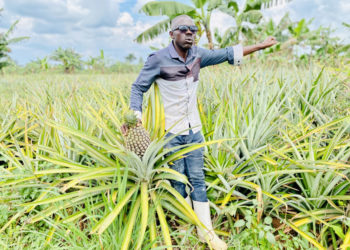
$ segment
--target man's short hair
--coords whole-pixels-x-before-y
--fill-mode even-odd
[[[179,25],[179,21],[180,22],[184,19],[190,19],[193,23],[193,19],[189,16],[185,14],[184,14],[177,16],[173,19],[171,21],[171,28],[172,30],[178,26]]]

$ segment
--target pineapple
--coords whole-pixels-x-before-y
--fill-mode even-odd
[[[126,145],[127,149],[133,152],[139,156],[141,158],[142,158],[144,154],[150,143],[150,137],[148,131],[143,127],[141,123],[138,123],[138,119],[133,111],[129,111],[124,115],[124,119],[127,127],[127,132],[125,136],[126,140]]]

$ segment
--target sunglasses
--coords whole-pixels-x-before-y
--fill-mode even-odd
[[[173,31],[178,30],[183,33],[187,32],[189,30],[194,34],[198,31],[198,27],[194,25],[189,25],[191,26],[185,25],[180,25],[178,26],[171,31]]]

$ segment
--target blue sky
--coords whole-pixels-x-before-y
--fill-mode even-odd
[[[58,47],[73,48],[86,58],[98,55],[100,49],[104,50],[106,56],[113,60],[123,60],[129,53],[133,53],[138,57],[145,59],[151,51],[150,45],[160,47],[162,43],[167,44],[169,40],[167,33],[151,42],[139,44],[133,41],[138,34],[164,18],[165,17],[149,17],[138,12],[141,6],[150,0],[38,0],[0,0],[0,8],[4,8],[0,22],[0,32],[5,31],[16,19],[20,20],[13,36],[29,36],[30,39],[12,46],[12,58],[20,64],[24,64],[32,60],[49,55]],[[288,11],[293,20],[307,19],[314,18],[313,27],[321,25],[337,28],[336,35],[349,42],[350,35],[340,23],[345,22],[350,23],[350,0],[294,0],[289,3],[285,3],[269,10],[265,11],[266,17],[271,17],[277,21]],[[232,18],[219,12],[214,12],[212,18],[211,28],[217,27],[222,32],[234,23]],[[190,5],[191,1],[180,0]]]

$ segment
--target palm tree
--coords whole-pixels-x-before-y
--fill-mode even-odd
[[[65,73],[69,73],[74,72],[75,69],[79,69],[83,66],[82,65],[81,55],[76,52],[72,49],[62,49],[60,46],[58,49],[54,51],[52,56],[51,57],[52,60],[60,62],[63,64],[64,70]]]
[[[33,72],[46,71],[48,70],[50,66],[48,61],[48,57],[46,56],[42,58],[37,58],[37,59],[30,62],[26,64],[25,69],[26,67],[26,70],[33,73]]]
[[[243,34],[244,38],[252,43],[256,43],[261,41],[268,36],[272,36],[276,38],[279,44],[263,51],[267,54],[278,51],[282,48],[284,49],[289,47],[291,41],[289,41],[290,35],[288,31],[288,27],[293,24],[293,23],[289,16],[289,13],[286,13],[279,22],[278,24],[274,22],[271,18],[267,21],[261,22],[248,30],[243,29]],[[227,43],[228,38],[224,36],[227,40],[221,39],[225,41],[218,44],[220,45],[225,42]],[[220,46],[223,47],[225,46]]]
[[[8,54],[12,51],[11,50],[8,46],[11,44],[17,43],[25,39],[27,39],[30,37],[19,37],[10,39],[9,37],[14,30],[15,27],[19,21],[18,20],[12,24],[9,29],[9,30],[4,33],[0,33],[0,71],[5,67],[11,64],[9,60],[10,58]],[[0,12],[4,10],[2,9],[0,9]]]
[[[187,14],[192,18],[199,29],[198,34],[198,41],[204,32],[205,33],[208,41],[208,47],[213,50],[213,43],[212,32],[210,28],[210,24],[212,11],[217,10],[217,9],[225,13],[230,13],[230,15],[235,17],[235,15],[238,11],[238,3],[234,0],[191,0],[192,6],[174,1],[161,1],[163,2],[154,1],[147,3],[141,8],[140,12],[144,13],[149,16],[167,16],[167,19],[161,21],[137,36],[136,42],[140,43],[151,40],[170,29],[170,21],[175,17],[182,14]],[[267,8],[284,1],[275,0],[246,0],[244,6],[246,6],[245,11]],[[254,16],[249,15],[251,19]],[[291,0],[284,0],[289,1]]]
[[[238,4],[232,4],[232,2],[229,4],[220,6],[219,10],[229,15],[235,19],[236,25],[229,28],[225,31],[223,36],[220,36],[218,29],[215,29],[214,35],[217,42],[218,42],[217,47],[223,48],[227,46],[231,43],[237,43],[244,38],[246,38],[253,35],[252,30],[255,25],[259,24],[263,16],[260,10],[262,7],[262,3],[250,5],[248,0],[240,11]]]
[[[132,53],[128,54],[125,58],[125,60],[129,63],[131,63],[136,60],[136,58],[134,54]]]
[[[311,60],[311,56],[315,56],[318,59],[324,61],[331,59],[331,65],[334,61],[339,61],[340,57],[344,56],[345,58],[349,58],[350,52],[349,53],[350,44],[343,44],[340,38],[332,36],[332,34],[335,31],[329,27],[320,26],[317,30],[310,31],[303,36],[306,37],[304,44],[305,47],[311,47],[311,51],[309,54],[309,60]],[[303,56],[306,57],[306,55]]]
[[[107,64],[103,49],[100,49],[100,55],[96,57],[90,57],[86,63],[85,63],[88,67],[89,68],[93,70],[98,70],[102,72],[104,72]]]

